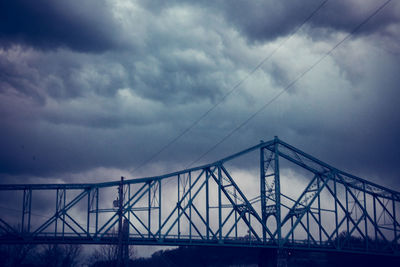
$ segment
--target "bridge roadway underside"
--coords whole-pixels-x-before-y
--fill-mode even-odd
[[[140,245],[167,246],[181,247],[181,253],[193,256],[195,253],[213,255],[208,259],[212,262],[217,254],[220,261],[227,261],[243,260],[247,262],[251,259],[251,264],[255,264],[260,267],[285,266],[339,266],[343,267],[366,266],[400,266],[400,255],[377,252],[357,250],[350,251],[338,251],[333,245],[317,246],[311,247],[303,243],[289,243],[287,246],[279,248],[275,243],[265,244],[255,242],[251,244],[239,242],[234,240],[226,240],[222,243],[215,240],[184,240],[176,238],[169,238],[162,241],[156,239],[146,238],[130,238],[124,245],[142,246]],[[12,245],[25,244],[50,244],[103,245],[118,244],[118,236],[106,237],[99,239],[84,237],[79,238],[75,237],[37,237],[33,239],[25,238],[12,238],[6,239],[2,238],[0,243]],[[182,266],[178,262],[176,266]],[[229,259],[224,258],[229,255]]]
[[[352,247],[351,250],[345,249],[342,251],[338,251],[334,244],[327,243],[315,245],[300,241],[289,242],[285,244],[285,246],[280,247],[275,243],[272,240],[266,243],[259,242],[255,240],[251,242],[243,242],[239,240],[231,239],[227,239],[222,242],[218,240],[187,239],[177,238],[166,238],[162,240],[154,238],[134,237],[122,242],[124,245],[137,246],[193,246],[216,247],[249,248],[253,248],[270,250],[297,251],[321,252],[338,253],[342,253],[348,255],[354,254],[361,255],[374,255],[398,259],[400,262],[400,254],[394,253],[389,253],[377,250],[377,251],[370,250],[366,251],[362,248]],[[117,235],[99,238],[85,237],[54,236],[49,233],[49,235],[43,236],[36,236],[35,238],[16,236],[12,236],[8,237],[4,236],[0,239],[1,244],[17,245],[18,244],[73,244],[96,245],[118,245],[119,240]]]

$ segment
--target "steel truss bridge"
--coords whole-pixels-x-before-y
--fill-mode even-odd
[[[232,246],[352,252],[399,256],[400,223],[400,193],[339,170],[276,138],[270,141],[264,142],[210,164],[160,176],[111,182],[82,184],[0,184],[0,198],[2,205],[0,217],[0,244],[53,243],[106,244],[121,242],[136,245],[191,245]]]

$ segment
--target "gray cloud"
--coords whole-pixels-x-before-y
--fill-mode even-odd
[[[171,2],[167,4],[126,2],[118,1],[101,7],[94,1],[86,5],[76,20],[72,20],[68,12],[79,9],[75,2],[64,4],[47,3],[47,8],[39,12],[53,13],[27,27],[28,19],[20,26],[9,29],[1,28],[0,51],[0,120],[3,126],[0,141],[0,171],[9,181],[16,177],[20,181],[35,177],[60,177],[67,182],[99,168],[125,173],[145,160],[185,129],[211,107],[259,62],[280,44],[276,38],[286,36],[318,5],[320,1],[294,2],[264,3],[220,1],[213,5],[202,2],[191,3]],[[399,58],[396,54],[399,35],[392,25],[397,25],[398,4],[385,9],[352,39],[345,43],[269,107],[202,161],[209,162],[277,135],[286,141],[340,168],[396,186],[399,155],[397,151],[399,130],[398,87]],[[329,2],[302,31],[290,40],[236,91],[187,134],[153,161],[131,176],[148,175],[182,168],[194,160],[253,113],[318,59],[375,6],[372,2],[362,5],[357,1]],[[21,15],[30,13],[27,18],[37,18],[39,10],[18,7],[16,2],[13,10]],[[73,35],[55,35],[56,28],[46,28],[48,23],[72,32],[79,28]]]

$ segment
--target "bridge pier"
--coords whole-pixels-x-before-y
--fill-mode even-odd
[[[282,249],[260,249],[258,262],[258,266],[261,267],[287,267],[288,265],[288,253],[286,250]]]
[[[277,249],[276,254],[276,265],[274,266],[281,267],[286,267],[289,265],[287,264],[288,258],[288,254],[286,250],[281,249]]]

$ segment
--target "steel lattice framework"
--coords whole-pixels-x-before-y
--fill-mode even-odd
[[[276,138],[210,164],[160,176],[93,184],[0,184],[1,202],[8,201],[8,206],[0,215],[0,243],[65,243],[98,244],[123,242],[127,244],[164,245],[193,245],[240,246],[324,250],[399,255],[400,225],[399,221],[400,193],[365,180],[339,170]],[[233,164],[250,154],[255,155],[258,170],[252,179]],[[117,225],[125,234],[115,232]],[[113,205],[109,204],[117,197]],[[284,177],[288,182],[282,183]]]

